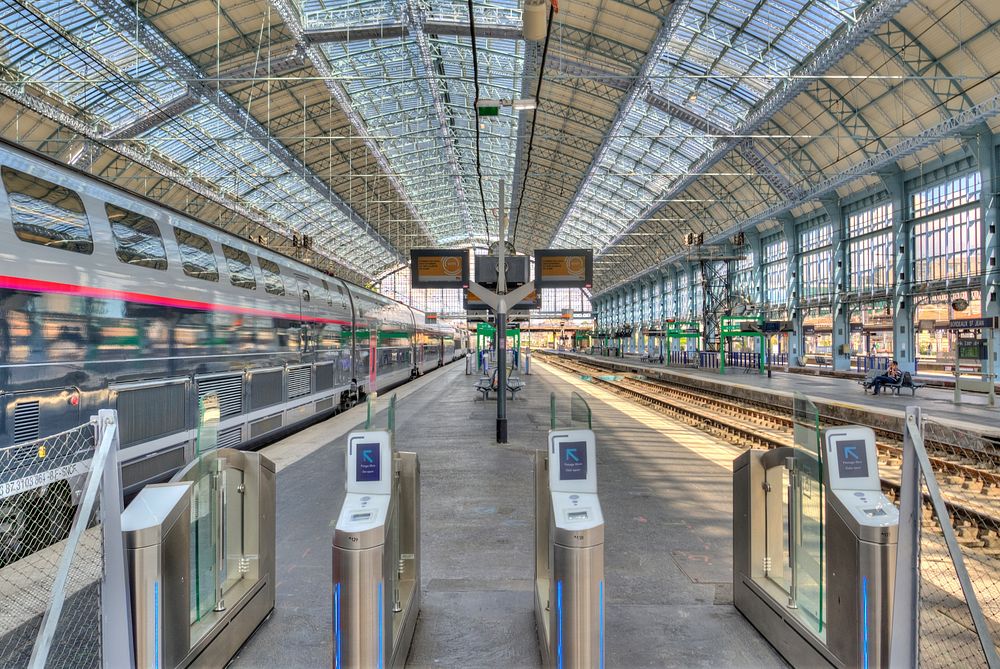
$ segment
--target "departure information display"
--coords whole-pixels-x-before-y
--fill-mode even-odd
[[[560,480],[585,480],[587,477],[587,443],[583,441],[576,441],[570,442],[559,442]]]
[[[380,443],[362,443],[357,446],[356,469],[356,482],[376,482],[380,480]]]
[[[869,474],[867,451],[867,444],[864,439],[836,441],[838,468],[838,472],[841,479],[856,478],[867,478]]]

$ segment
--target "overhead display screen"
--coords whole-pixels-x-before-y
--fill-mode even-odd
[[[465,290],[464,308],[468,311],[482,311],[493,310],[482,299],[475,295],[472,289]],[[518,303],[510,307],[511,310],[523,310],[538,309],[541,305],[540,292],[536,290],[530,293]]]
[[[535,254],[535,285],[539,288],[590,288],[593,282],[593,251],[589,249],[536,249]]]
[[[357,445],[356,470],[356,482],[376,482],[380,480],[380,443],[362,443]]]
[[[869,474],[866,440],[842,440],[836,442],[838,467],[838,472],[841,479],[856,478],[867,478]]]
[[[411,249],[411,287],[416,288],[460,289],[469,286],[469,254],[467,249]]]
[[[587,443],[583,441],[559,442],[559,480],[585,480],[587,476]]]

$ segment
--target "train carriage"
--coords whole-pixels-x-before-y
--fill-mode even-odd
[[[0,450],[77,426],[104,407],[119,411],[123,484],[128,492],[171,475],[193,457],[200,400],[214,394],[220,405],[219,447],[252,447],[350,405],[372,390],[384,391],[420,373],[415,328],[423,313],[197,221],[181,213],[7,143],[0,143]],[[27,496],[0,497],[0,529],[17,527]],[[0,553],[13,542],[0,536]],[[27,463],[37,456],[27,452],[18,456]],[[17,478],[16,470],[6,470],[0,477]],[[67,504],[73,498],[63,484]]]

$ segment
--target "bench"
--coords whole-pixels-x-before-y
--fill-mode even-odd
[[[511,394],[511,399],[515,400],[515,394],[523,390],[526,384],[523,380],[515,376],[516,377],[508,377],[507,382],[507,389]]]
[[[926,383],[915,381],[909,372],[904,372],[898,381],[894,383],[886,383],[881,386],[882,390],[888,390],[893,394],[899,396],[900,390],[906,388],[911,390],[911,396],[915,396],[916,390],[925,387]],[[858,381],[858,383],[863,385],[866,395],[869,390],[873,390],[874,386],[874,379],[883,374],[885,370],[873,370],[868,371],[864,379]]]
[[[490,376],[481,376],[474,386],[475,390],[482,394],[483,401],[487,400],[490,392],[494,390]]]

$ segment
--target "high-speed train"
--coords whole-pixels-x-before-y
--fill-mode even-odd
[[[118,409],[123,484],[127,491],[169,475],[192,458],[200,399],[214,393],[220,404],[219,447],[250,447],[352,404],[372,391],[383,391],[465,354],[468,332],[427,322],[423,313],[190,218],[184,214],[7,143],[0,143],[0,452],[13,462],[12,447],[79,425],[102,408]],[[12,510],[0,504],[0,526]]]

